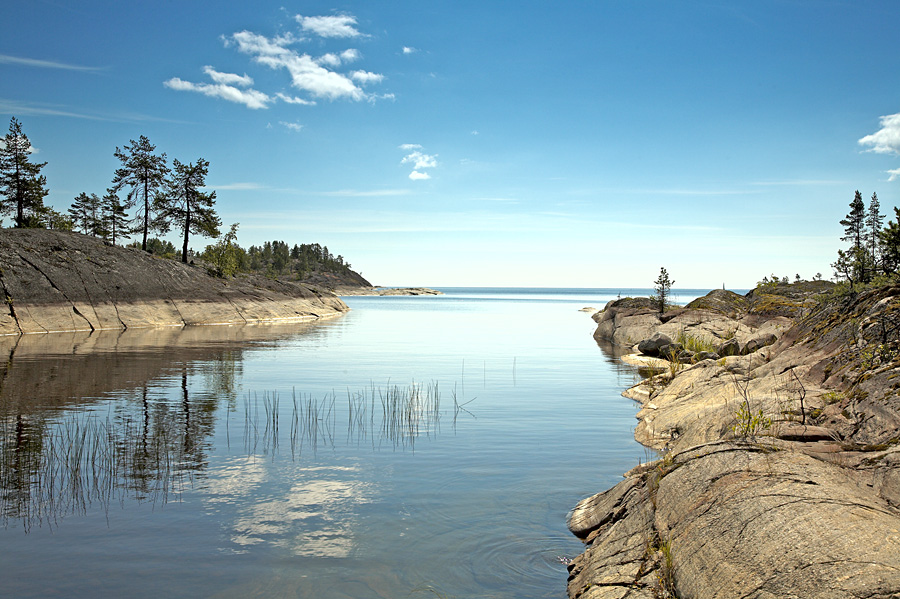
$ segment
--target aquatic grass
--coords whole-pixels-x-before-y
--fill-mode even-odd
[[[394,449],[410,448],[414,450],[417,439],[433,437],[440,432],[442,419],[447,411],[442,408],[439,382],[420,383],[414,382],[404,386],[388,383],[380,387],[372,383],[369,387],[354,391],[348,388],[342,393],[346,402],[346,442],[355,444],[370,443],[374,450],[388,445]],[[307,448],[314,452],[321,448],[335,448],[339,401],[337,393],[331,392],[319,398],[293,390],[289,413],[280,409],[277,393],[249,394],[244,403],[244,446],[248,455],[274,455],[279,449],[279,419],[285,416],[289,421],[288,438],[292,459],[296,459]],[[452,415],[454,428],[460,413],[475,416],[466,408],[474,399],[459,403],[455,387],[451,394],[453,401]]]
[[[0,419],[0,519],[7,528],[11,522],[19,522],[27,533],[34,526],[55,527],[66,515],[83,514],[96,505],[106,513],[115,502],[123,503],[127,499],[164,505],[173,493],[178,497],[192,480],[186,463],[191,460],[187,455],[192,445],[169,418],[155,420],[112,411],[104,415],[96,411],[79,410],[60,415],[3,415]]]

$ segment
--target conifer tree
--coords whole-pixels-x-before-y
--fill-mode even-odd
[[[839,222],[844,228],[845,233],[841,240],[851,243],[851,247],[845,252],[840,250],[838,259],[832,266],[839,276],[847,278],[851,284],[851,290],[854,282],[867,282],[869,255],[866,246],[866,208],[860,192],[857,190],[850,205],[850,212]]]
[[[135,224],[133,232],[142,232],[142,250],[147,251],[148,236],[149,230],[160,230],[165,228],[165,223],[157,219],[153,209],[155,200],[164,183],[168,170],[165,153],[159,155],[155,154],[156,147],[149,142],[148,138],[142,135],[137,142],[133,140],[121,150],[117,147],[113,155],[121,161],[122,166],[116,170],[112,188],[117,192],[126,186],[130,187],[125,204],[127,208],[138,206],[138,212],[134,220]]]
[[[128,218],[125,204],[123,203],[113,187],[106,190],[108,191],[102,199],[102,208],[104,228],[108,237],[113,245],[116,245],[117,239],[124,238],[128,238]]]
[[[215,202],[216,195],[215,191],[207,192],[200,191],[205,187],[205,179],[208,173],[209,162],[200,158],[194,163],[183,164],[175,158],[173,168],[167,181],[165,191],[160,197],[156,205],[167,229],[170,223],[182,228],[183,236],[182,262],[187,263],[189,238],[191,233],[217,238],[220,234],[221,221],[213,207]]]
[[[671,287],[674,286],[675,281],[670,279],[666,269],[663,266],[660,271],[660,275],[654,283],[656,294],[653,298],[658,304],[659,313],[661,314],[665,311],[666,301],[670,294]]]
[[[43,199],[48,193],[46,186],[46,177],[40,173],[46,162],[41,163],[31,162],[28,157],[34,151],[27,136],[23,133],[20,122],[14,117],[10,120],[9,131],[0,141],[0,212],[14,215],[15,227],[41,226],[40,216],[44,207]]]
[[[881,247],[880,238],[884,216],[880,211],[880,203],[878,199],[877,194],[873,192],[869,205],[868,212],[865,223],[866,227],[866,240],[869,262],[873,275],[876,275],[880,262]]]
[[[81,229],[82,233],[96,236],[100,228],[98,213],[100,206],[100,198],[95,194],[89,194],[82,192],[74,199],[68,212],[75,228]]]
[[[849,205],[851,209],[845,218],[839,222],[845,229],[845,235],[840,239],[851,243],[854,249],[863,247],[864,243],[864,236],[866,217],[866,212],[865,205],[862,199],[861,193],[857,190],[855,193],[853,201]]]

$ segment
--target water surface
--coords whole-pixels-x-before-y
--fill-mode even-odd
[[[350,297],[351,312],[335,319],[300,325],[192,328],[38,336],[0,340],[4,362],[0,390],[1,571],[5,595],[20,597],[434,597],[565,597],[565,561],[583,548],[565,529],[565,514],[579,499],[611,486],[648,454],[632,438],[636,406],[619,394],[636,376],[590,337],[595,325],[581,307],[602,305],[629,290],[450,289],[439,297]]]

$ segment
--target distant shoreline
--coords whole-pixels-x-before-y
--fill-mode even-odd
[[[395,288],[374,286],[376,287],[363,287],[337,288],[333,291],[338,297],[353,296],[425,296],[443,295],[443,292],[429,288],[421,287]]]

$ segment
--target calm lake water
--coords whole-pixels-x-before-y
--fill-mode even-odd
[[[646,294],[648,290],[447,289],[438,297],[346,297],[352,311],[338,318],[302,325],[219,327],[33,336],[0,340],[4,366],[0,367],[0,572],[4,597],[299,597],[308,598],[493,597],[565,597],[566,561],[583,547],[565,528],[565,515],[579,499],[614,485],[625,471],[650,457],[632,438],[637,405],[619,395],[637,376],[591,338],[595,323],[579,308],[604,305],[619,294]],[[686,301],[706,292],[688,290],[675,298]]]

